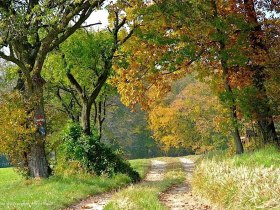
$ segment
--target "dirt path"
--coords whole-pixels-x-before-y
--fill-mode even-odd
[[[151,165],[151,169],[144,180],[144,181],[151,182],[155,181],[159,181],[163,180],[163,178],[166,166],[166,162],[156,160],[152,160]]]
[[[188,159],[184,158],[179,158],[182,163],[186,172],[187,177],[186,182],[180,185],[172,187],[167,191],[161,195],[160,199],[165,205],[167,207],[172,210],[211,210],[215,208],[210,207],[210,206],[207,202],[201,198],[194,195],[192,193],[191,184],[190,186],[189,181],[192,175],[192,172],[194,168],[194,162]]]
[[[105,193],[99,195],[93,196],[90,197],[80,202],[80,203],[69,208],[66,209],[68,210],[82,210],[86,209],[93,210],[103,210],[107,203],[109,203],[112,198],[116,192],[117,191],[113,192]],[[166,167],[166,163],[162,161],[155,160],[151,160],[151,169],[144,180],[146,182],[162,181],[164,173]]]

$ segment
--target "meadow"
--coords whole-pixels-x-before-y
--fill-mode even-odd
[[[20,210],[35,209],[57,209],[64,208],[78,202],[78,201],[91,195],[98,194],[103,192],[121,188],[131,183],[131,179],[127,176],[122,174],[118,174],[112,177],[100,176],[102,177],[85,174],[80,174],[64,176],[55,175],[47,179],[26,180],[15,172],[13,168],[0,168],[0,189],[1,193],[0,200],[0,209],[16,209]],[[132,167],[140,173],[142,178],[149,169],[149,160],[142,159],[144,160],[134,160],[130,161]]]

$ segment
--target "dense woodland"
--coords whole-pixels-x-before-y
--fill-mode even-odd
[[[125,158],[138,158],[171,155],[199,154],[215,150],[227,150],[232,154],[239,154],[272,144],[280,146],[279,138],[280,124],[280,2],[276,0],[187,0],[159,0],[149,1],[137,0],[108,2],[104,0],[71,0],[53,1],[37,0],[19,1],[5,0],[0,2],[0,65],[0,154],[5,154],[11,163],[27,176],[34,177],[48,177],[78,162],[76,166],[98,174],[121,171],[129,174],[135,181],[139,178],[136,172],[131,169]],[[97,10],[107,10],[109,14],[109,27],[95,29],[100,23],[89,23],[85,21]]]

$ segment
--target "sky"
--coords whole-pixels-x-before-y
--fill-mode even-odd
[[[99,29],[103,29],[107,27],[108,25],[108,15],[109,15],[107,11],[105,10],[98,10],[94,12],[93,12],[89,18],[87,20],[84,25],[96,23],[100,22],[103,24],[95,26],[94,25],[94,29],[98,30]]]

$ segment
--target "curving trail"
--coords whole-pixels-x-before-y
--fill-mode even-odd
[[[82,201],[78,204],[66,209],[67,210],[86,210],[84,209],[93,210],[103,210],[107,203],[109,203],[114,195],[117,191],[113,192],[105,193],[98,195],[92,196]],[[144,180],[144,182],[152,182],[161,181],[163,178],[166,166],[166,162],[156,160],[152,160],[151,163],[151,169]]]
[[[172,210],[211,210],[216,208],[209,206],[208,202],[197,196],[192,194],[191,184],[187,181],[186,182],[180,185],[172,187],[167,191],[163,193],[162,193],[160,198],[162,202],[163,202],[165,206]],[[189,159],[183,158],[179,158],[182,163],[186,172],[187,180],[189,180],[191,178],[193,170],[195,165],[193,161]]]

